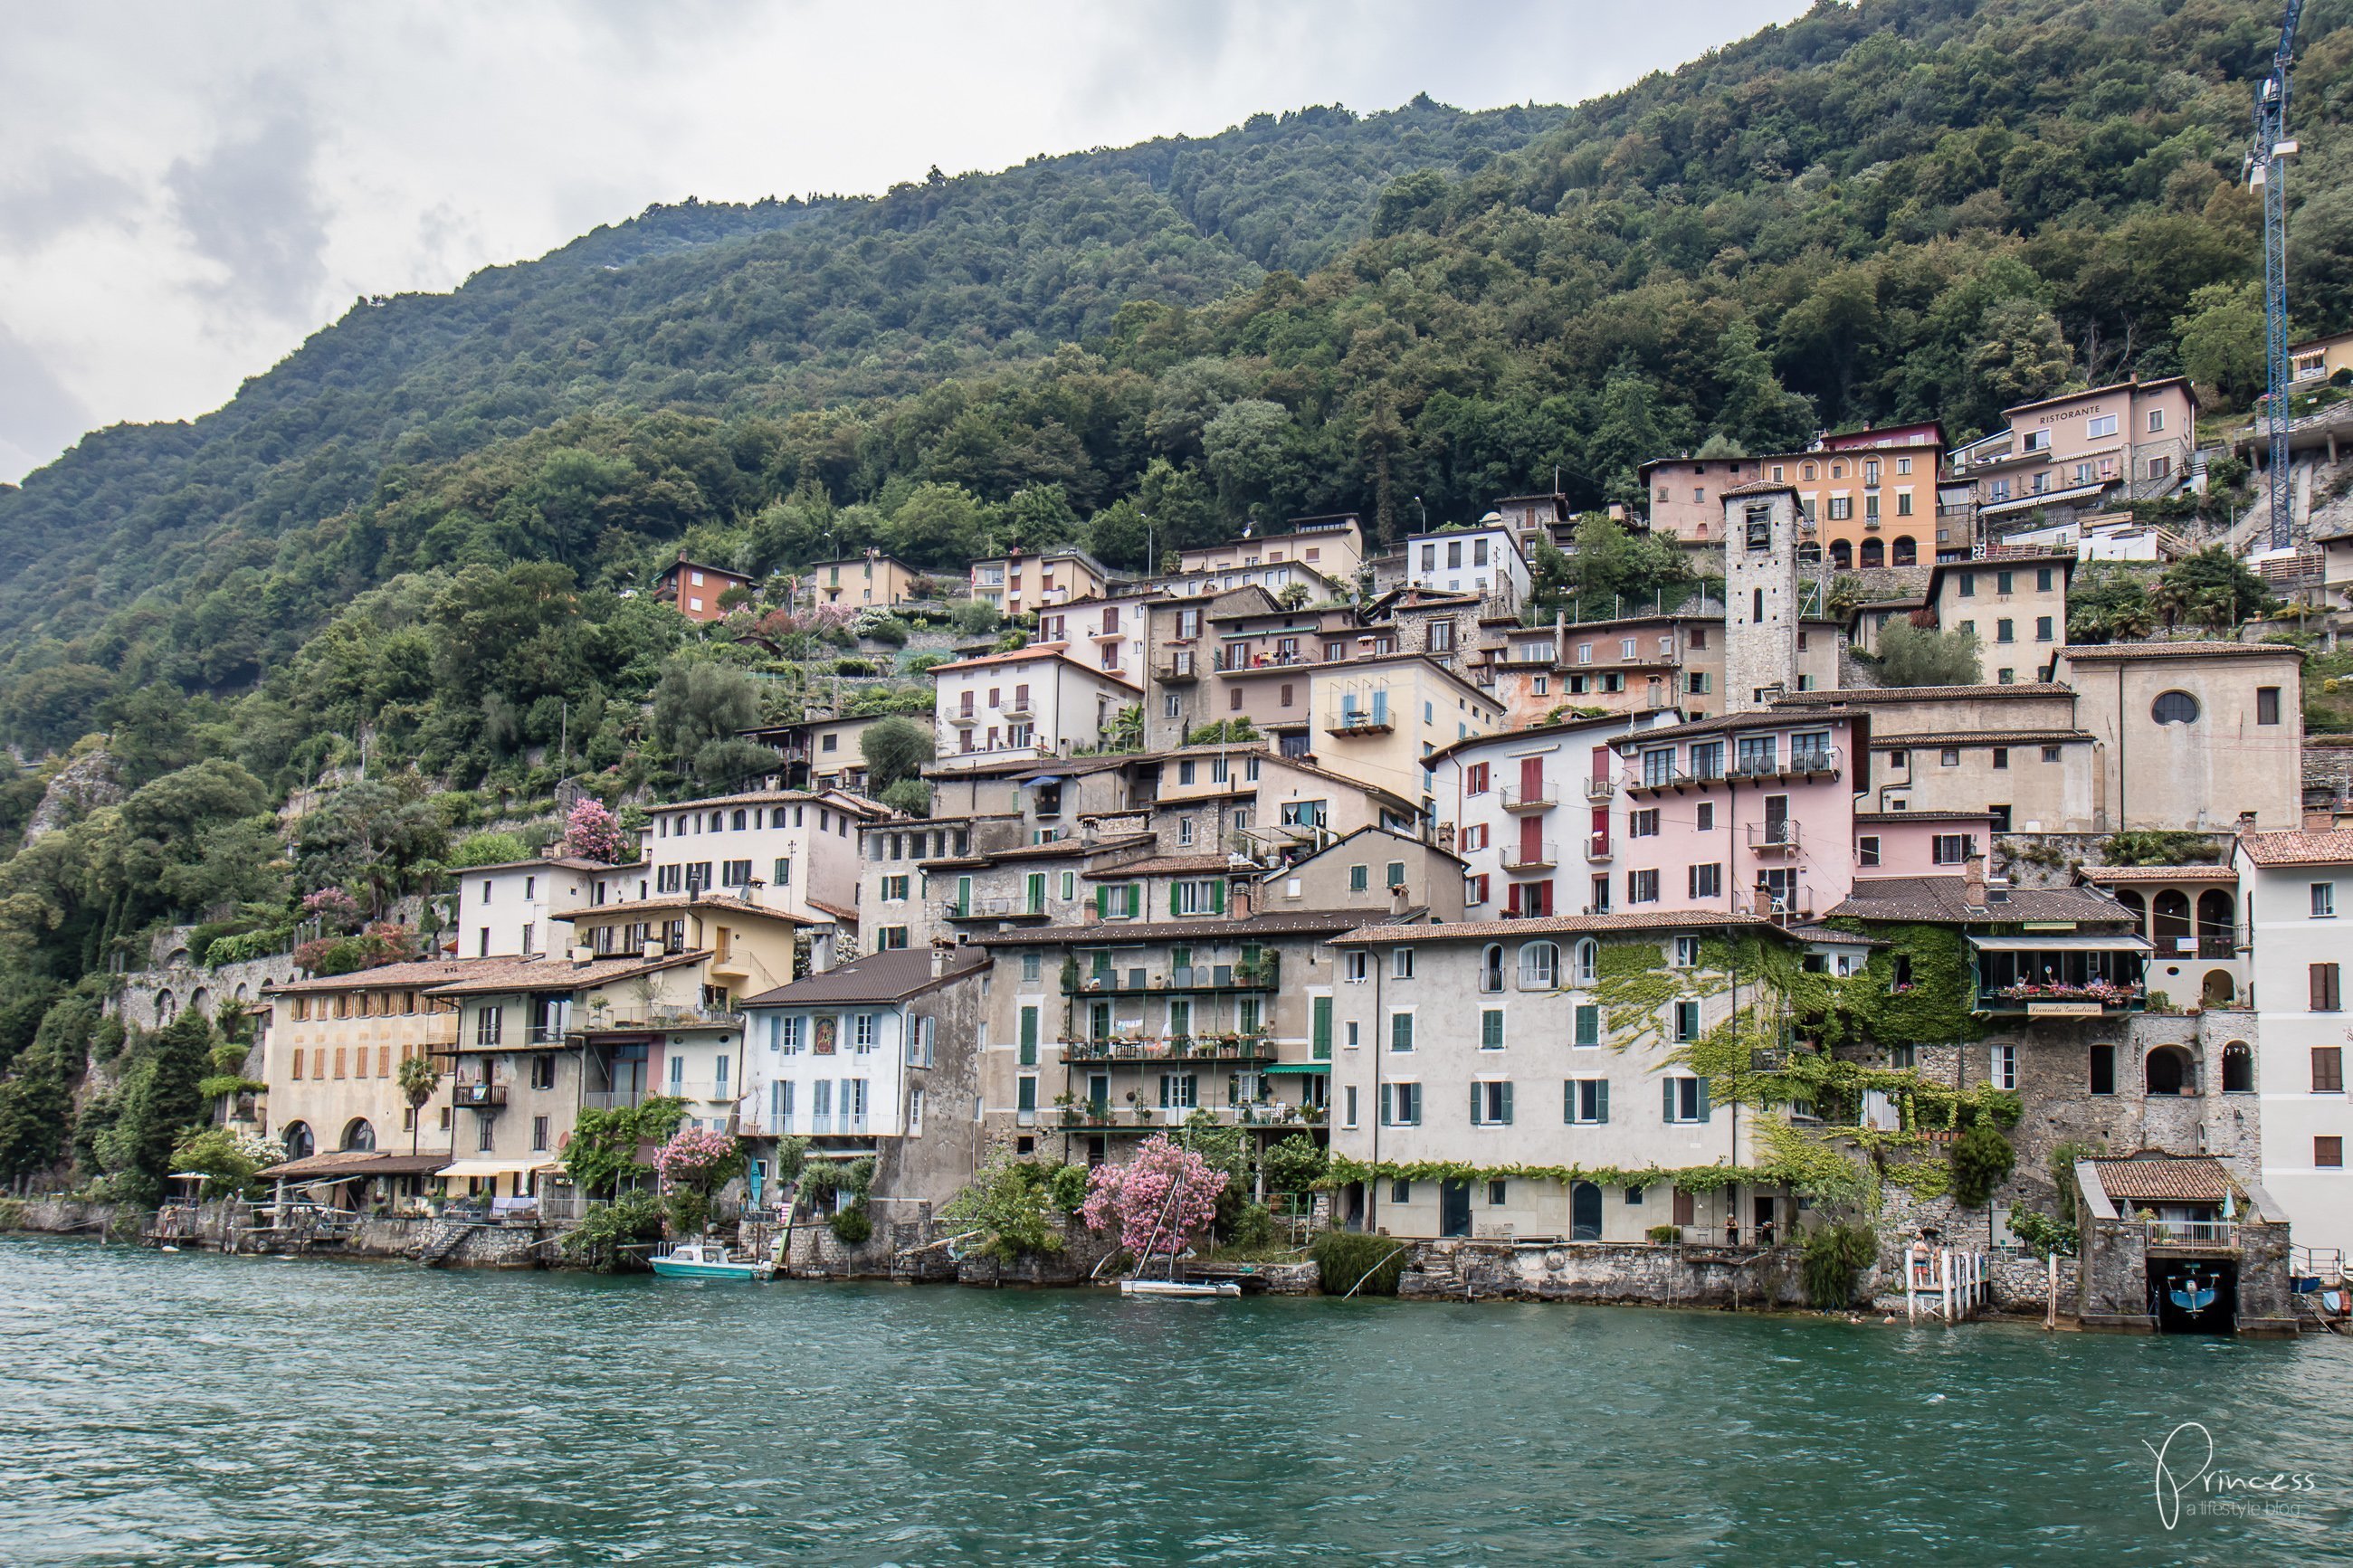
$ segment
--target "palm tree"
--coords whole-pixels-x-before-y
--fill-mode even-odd
[[[411,1108],[412,1157],[417,1154],[421,1125],[421,1111],[438,1089],[441,1075],[427,1054],[421,1052],[403,1060],[396,1074],[396,1083]]]

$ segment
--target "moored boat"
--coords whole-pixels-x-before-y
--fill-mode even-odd
[[[774,1261],[753,1258],[733,1258],[723,1245],[714,1242],[692,1241],[675,1244],[649,1259],[653,1272],[665,1277],[698,1279],[754,1279],[766,1280],[774,1276]]]

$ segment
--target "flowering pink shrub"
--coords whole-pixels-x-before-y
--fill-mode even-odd
[[[735,1136],[717,1131],[689,1127],[680,1130],[656,1152],[655,1164],[664,1190],[705,1189],[741,1157],[740,1142]]]
[[[1229,1177],[1211,1168],[1198,1156],[1178,1147],[1165,1133],[1145,1140],[1132,1162],[1123,1165],[1099,1164],[1090,1173],[1088,1194],[1079,1212],[1086,1226],[1099,1233],[1117,1228],[1123,1245],[1139,1256],[1174,1254],[1208,1226]]]
[[[563,842],[567,856],[615,865],[631,858],[633,851],[628,834],[614,813],[594,798],[584,798],[575,803],[568,816]]]
[[[335,932],[347,931],[358,923],[362,910],[357,900],[342,887],[331,886],[316,890],[303,899],[300,907],[304,916],[320,919],[323,930]]]

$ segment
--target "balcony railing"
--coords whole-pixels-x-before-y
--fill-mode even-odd
[[[1610,836],[1606,833],[1593,833],[1587,835],[1585,842],[1585,857],[1588,863],[1604,863],[1612,859],[1613,852]]]
[[[564,1043],[569,1026],[564,1025],[535,1024],[528,1027],[527,1036],[528,1043],[536,1046],[558,1046]]]
[[[1607,776],[1588,777],[1585,783],[1584,793],[1588,801],[1596,804],[1607,802],[1613,796],[1616,786],[1614,780]]]
[[[1810,889],[1800,888],[1778,893],[1759,889],[1744,892],[1736,891],[1731,900],[1735,911],[1786,923],[1811,919],[1813,914],[1812,894]]]
[[[2239,1249],[2238,1223],[2230,1221],[2187,1221],[2157,1219],[2142,1221],[2145,1245],[2151,1249],[2212,1251],[2235,1251]]]
[[[1356,710],[1345,710],[1326,721],[1325,731],[1337,736],[1368,735],[1390,732],[1395,728],[1392,721],[1384,713]]]
[[[1303,652],[1247,654],[1237,651],[1219,651],[1214,657],[1214,668],[1219,673],[1240,673],[1261,669],[1298,668],[1322,662],[1312,655]]]
[[[1502,791],[1502,804],[1505,812],[1529,812],[1547,809],[1558,804],[1556,789],[1549,782],[1529,788],[1506,788]]]
[[[1800,847],[1799,826],[1796,821],[1784,819],[1746,825],[1747,844],[1752,850],[1760,853],[1797,853]]]
[[[1199,672],[1197,659],[1190,654],[1155,664],[1154,668],[1155,679],[1162,682],[1190,682],[1198,679]]]
[[[1725,775],[1736,780],[1767,779],[1798,776],[1836,776],[1840,771],[1840,752],[1836,747],[1809,747],[1791,751],[1785,758],[1777,750],[1773,756],[1736,757]]]
[[[2229,960],[2237,956],[2241,946],[2234,933],[2206,932],[2196,937],[2181,936],[2164,936],[2154,939],[2154,953],[2160,957],[2193,957],[2209,960]]]
[[[1263,1032],[1247,1033],[1235,1032],[1158,1037],[1120,1037],[1060,1040],[1065,1060],[1071,1063],[1132,1063],[1139,1065],[1198,1061],[1272,1059],[1277,1050],[1271,1037]]]
[[[969,710],[952,710],[949,716],[949,723],[960,728],[968,728],[976,726],[979,721],[979,716],[976,711]]]
[[[2145,984],[2096,981],[2079,984],[2058,983],[2018,984],[1980,989],[1976,1002],[1978,1012],[2055,1016],[2112,1016],[2141,1011],[2147,1006]]]
[[[1501,863],[1507,871],[1548,868],[1558,864],[1557,849],[1553,840],[1546,839],[1533,842],[1516,841],[1507,844],[1501,851]]]
[[[940,901],[939,911],[941,918],[947,920],[1003,920],[1048,918],[1049,912],[1042,900],[1033,902],[1025,898],[1008,896],[988,896]]]
[[[583,1109],[604,1110],[635,1109],[658,1093],[658,1089],[631,1089],[587,1091],[582,1095]]]
[[[1133,971],[1090,971],[1075,976],[1066,976],[1061,986],[1063,995],[1104,996],[1224,991],[1269,991],[1280,988],[1281,959],[1270,955],[1254,963],[1197,964],[1150,975],[1138,984]]]
[[[494,1083],[459,1081],[452,1085],[453,1103],[459,1107],[494,1110],[505,1106],[508,1099],[508,1085]]]

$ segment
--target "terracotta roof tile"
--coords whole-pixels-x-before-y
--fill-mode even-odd
[[[1730,927],[1778,929],[1773,921],[1760,917],[1725,912],[1691,910],[1597,916],[1561,916],[1496,921],[1367,925],[1334,940],[1334,945],[1361,945],[1554,935],[1603,934],[1619,931],[1660,931]]]
[[[508,960],[478,958],[472,959],[432,959],[393,963],[341,974],[291,981],[282,985],[265,988],[264,994],[307,994],[359,989],[398,988],[428,988],[465,977],[487,965],[501,964]]]
[[[2040,682],[2006,685],[1989,684],[1930,687],[1831,689],[1788,694],[1775,700],[1778,708],[1851,704],[1861,708],[1877,704],[1978,698],[2071,698],[2076,695],[2073,688],[2063,684]]]
[[[1092,868],[1082,874],[1089,879],[1098,879],[1157,875],[1217,874],[1234,869],[1227,857],[1219,854],[1155,857],[1111,867]],[[1256,866],[1245,866],[1238,869],[1252,875],[1256,874]]]
[[[563,957],[512,958],[470,961],[479,967],[458,979],[430,987],[433,994],[499,994],[522,992],[549,992],[583,989],[698,962],[710,955],[703,949],[649,959],[638,957],[604,957],[578,965]]]
[[[2084,867],[2080,874],[2084,880],[2103,884],[2190,881],[2235,882],[2237,874],[2230,867],[2212,865],[2186,865],[2170,867]],[[2353,840],[2353,834],[2344,836]]]
[[[2307,830],[2250,834],[2240,838],[2239,846],[2252,862],[2261,867],[2310,865],[2353,864],[2353,830],[2311,831]]]
[[[1827,912],[1830,918],[1958,924],[1989,924],[2019,921],[2063,921],[2098,922],[2134,922],[2133,912],[2099,890],[2082,887],[2031,889],[1993,884],[1987,889],[1987,904],[1973,909],[1968,902],[1962,876],[1856,879],[1848,898]]]
[[[932,950],[923,948],[894,949],[857,959],[829,971],[746,998],[744,1006],[788,1006],[818,1004],[901,1001],[978,971],[991,962],[988,955],[961,945],[949,951],[945,973],[934,975]]]
[[[2091,1162],[2108,1197],[2120,1202],[2169,1201],[2220,1204],[2237,1188],[2220,1161],[2206,1156],[2139,1155],[2133,1158]]]
[[[2278,655],[2303,658],[2303,650],[2289,645],[2185,639],[2181,640],[2105,645],[2069,645],[2060,651],[2073,662],[2092,662],[2182,658]]]
[[[1240,942],[1283,935],[1334,933],[1351,931],[1366,923],[1367,916],[1361,910],[1295,910],[1260,914],[1240,919],[1212,917],[1152,921],[1108,921],[1089,925],[1042,928],[1025,931],[998,932],[972,938],[975,946],[1075,946],[1114,945],[1159,941]]]
[[[1942,746],[2033,745],[2090,742],[2097,738],[2090,732],[2079,730],[2010,730],[1940,731],[1876,735],[1870,743],[1870,751],[1880,752]]]

